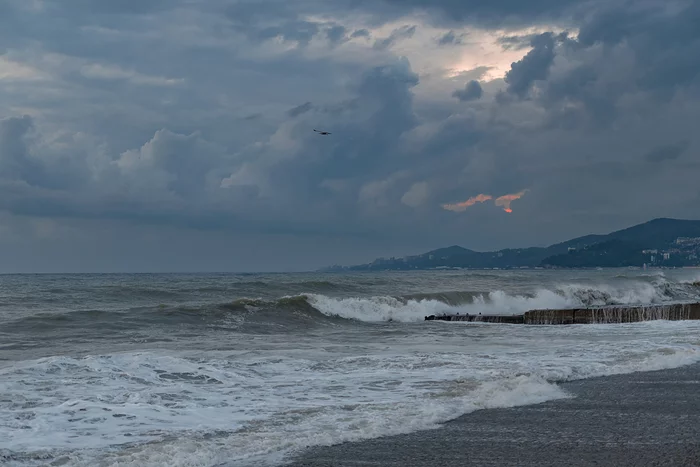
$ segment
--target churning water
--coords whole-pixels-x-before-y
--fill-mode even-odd
[[[508,314],[543,308],[700,301],[700,274],[697,270],[651,271],[610,270],[606,271],[459,271],[359,274],[188,275],[44,275],[0,276],[0,461],[8,465],[151,466],[279,465],[292,453],[305,447],[426,429],[473,410],[535,403],[567,396],[555,383],[578,378],[674,367],[700,361],[700,322],[650,322],[620,325],[536,326],[425,322],[424,315],[455,312]]]

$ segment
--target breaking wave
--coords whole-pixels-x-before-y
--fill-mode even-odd
[[[319,276],[271,276],[240,278],[236,277],[180,279],[169,276],[131,280],[138,293],[129,294],[130,287],[97,287],[80,279],[38,278],[20,293],[8,286],[0,323],[0,425],[5,429],[0,439],[0,461],[14,465],[129,465],[279,465],[292,453],[309,446],[339,443],[427,429],[474,410],[535,403],[569,396],[557,383],[596,376],[675,367],[700,361],[699,322],[662,321],[613,326],[465,326],[383,325],[374,323],[423,321],[425,315],[443,313],[511,314],[532,309],[700,301],[700,279],[682,271],[684,281],[667,279],[663,274],[633,275],[611,278],[609,273],[585,276],[581,273],[504,273],[485,278],[459,272],[420,276],[332,276],[331,282],[309,280]]]
[[[570,397],[566,390],[555,383],[600,376],[679,367],[700,361],[696,324],[663,323],[659,326],[644,325],[627,334],[623,328],[582,327],[572,331],[563,328],[521,329],[527,332],[504,335],[497,328],[453,336],[426,336],[419,333],[402,337],[402,349],[389,353],[376,349],[354,354],[328,352],[322,347],[332,343],[324,340],[317,356],[258,351],[233,357],[222,351],[205,355],[182,352],[135,351],[83,356],[58,356],[15,362],[0,368],[0,375],[6,395],[0,402],[0,424],[8,428],[0,441],[0,460],[21,466],[50,465],[192,466],[197,465],[279,465],[294,453],[309,446],[328,445],[430,429],[457,416],[483,409],[520,406]],[[518,347],[517,353],[503,343],[504,338]],[[416,352],[411,349],[417,344],[432,351]]]
[[[161,325],[209,325],[224,323],[228,326],[274,324],[285,328],[313,324],[327,324],[343,320],[372,323],[383,322],[412,322],[423,321],[425,316],[446,313],[462,313],[492,315],[505,315],[520,314],[530,310],[627,305],[642,305],[700,301],[700,282],[694,279],[681,282],[668,281],[662,274],[648,277],[649,281],[628,281],[615,285],[565,284],[524,293],[508,293],[502,290],[489,291],[452,291],[428,293],[415,293],[398,296],[339,297],[316,293],[309,293],[287,296],[276,299],[242,298],[223,303],[192,305],[167,305],[133,308],[124,311],[80,310],[63,313],[41,313],[4,323],[7,332],[29,328],[33,331],[50,331],[58,328],[80,326],[97,328],[108,324],[116,329],[156,324]]]
[[[667,281],[661,275],[651,282],[632,282],[623,287],[608,285],[595,286],[576,284],[566,284],[550,289],[541,289],[529,294],[509,294],[503,291],[480,292],[457,292],[415,295],[403,297],[334,298],[321,295],[309,295],[307,299],[315,308],[325,315],[370,322],[395,321],[407,322],[422,321],[425,316],[444,313],[462,313],[492,315],[507,315],[524,313],[531,310],[626,305],[643,305],[693,301],[700,300],[700,282],[677,283]]]

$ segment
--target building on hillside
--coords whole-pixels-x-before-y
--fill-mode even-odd
[[[689,246],[700,246],[700,237],[678,237],[675,242],[676,245],[688,247]]]

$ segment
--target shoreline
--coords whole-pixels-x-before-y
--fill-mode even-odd
[[[403,467],[460,466],[488,467],[601,466],[700,466],[700,363],[679,368],[601,377],[561,383],[560,387],[574,397],[525,406],[481,410],[460,416],[436,429],[336,445],[308,448],[283,465],[290,467],[346,467],[369,466]]]

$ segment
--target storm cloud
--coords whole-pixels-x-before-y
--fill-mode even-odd
[[[466,84],[465,88],[454,91],[452,95],[461,101],[468,101],[480,99],[483,95],[483,91],[478,81],[472,80]]]
[[[411,1],[303,0],[299,2],[213,0],[128,2],[10,0],[0,3],[0,205],[2,271],[80,270],[161,270],[293,270],[413,253],[454,243],[476,250],[548,244],[581,234],[605,232],[657,217],[700,218],[700,140],[696,128],[700,115],[700,9],[698,2],[552,1]],[[164,238],[161,252],[154,252],[153,236]],[[312,129],[331,131],[322,137]]]

